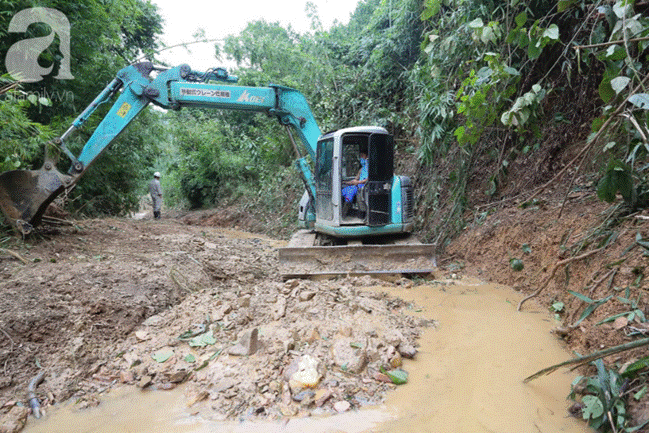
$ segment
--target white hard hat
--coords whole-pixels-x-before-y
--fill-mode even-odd
[[[160,172],[155,172],[154,175],[155,178],[160,178],[161,176]]]

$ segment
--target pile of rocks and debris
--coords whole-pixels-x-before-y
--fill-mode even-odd
[[[118,356],[103,366],[93,378],[100,385],[115,380],[144,388],[169,389],[187,381],[188,407],[202,402],[212,410],[212,417],[218,419],[264,417],[274,419],[289,416],[342,412],[354,407],[381,403],[387,391],[406,379],[407,375],[401,368],[403,358],[414,358],[417,352],[416,340],[423,328],[434,323],[406,314],[409,304],[381,293],[361,289],[377,283],[368,277],[315,282],[292,280],[286,282],[260,281],[248,286],[227,280],[211,289],[192,294],[176,307],[149,318],[125,341],[114,348]],[[398,283],[413,284],[405,279]]]
[[[278,272],[277,247],[283,244],[271,239],[225,229],[185,225],[169,220],[161,222],[107,219],[88,221],[46,231],[27,242],[6,242],[4,246],[21,256],[0,256],[0,292],[6,302],[0,308],[0,364],[4,371],[0,385],[0,426],[0,431],[19,431],[29,411],[27,385],[38,373],[45,372],[44,380],[34,392],[44,409],[72,398],[79,409],[100,403],[102,393],[119,385],[134,385],[149,390],[166,390],[183,384],[189,406],[217,419],[274,418],[317,413],[331,413],[382,402],[388,390],[407,379],[400,360],[414,357],[420,332],[435,323],[410,315],[411,305],[368,287],[384,285],[413,285],[409,279],[390,282],[361,277],[319,281],[305,280],[283,281]]]

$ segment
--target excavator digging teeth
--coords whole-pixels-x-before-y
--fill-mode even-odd
[[[60,173],[55,170],[26,170],[17,170],[0,173],[0,208],[8,222],[23,234],[28,234],[40,221],[43,214],[49,205],[64,189]]]
[[[279,249],[280,272],[284,280],[296,278],[329,277],[344,275],[355,276],[371,275],[380,276],[430,277],[436,269],[434,258],[434,245],[409,242],[391,244],[369,245],[358,244],[337,246],[315,246],[307,241],[308,235],[304,233],[300,233],[292,239],[288,247]]]

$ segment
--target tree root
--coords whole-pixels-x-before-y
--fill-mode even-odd
[[[590,251],[581,255],[558,261],[554,266],[550,274],[539,288],[535,292],[521,300],[516,311],[520,311],[523,304],[528,300],[537,296],[547,286],[554,276],[559,268],[568,264],[572,262],[580,260],[586,258],[599,252],[605,248],[598,248]]]

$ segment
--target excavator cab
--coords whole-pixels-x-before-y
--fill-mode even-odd
[[[402,214],[404,199],[401,194],[401,189],[393,191],[394,186],[400,188],[402,178],[393,175],[394,148],[393,137],[383,128],[375,127],[348,128],[325,134],[318,141],[316,153],[315,172],[316,195],[315,199],[316,231],[338,237],[368,236],[374,234],[380,234],[406,232],[410,226]],[[360,153],[368,155],[367,182],[359,187],[352,201],[347,203],[342,192],[349,182],[358,177],[360,168]]]

